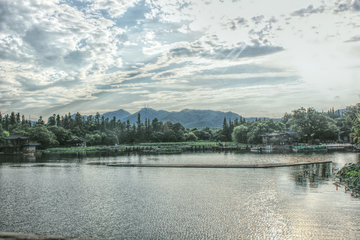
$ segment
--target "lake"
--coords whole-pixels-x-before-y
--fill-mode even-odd
[[[109,239],[273,239],[360,239],[360,200],[352,197],[341,188],[337,189],[333,183],[336,170],[348,162],[358,162],[360,158],[358,153],[268,154],[246,153],[188,153],[176,155],[137,155],[115,156],[96,154],[92,156],[50,155],[28,158],[20,156],[0,156],[0,231],[31,233],[75,237]],[[151,163],[242,164],[285,163],[319,161],[330,160],[334,163],[272,168],[221,169],[201,168],[168,168],[112,167],[105,165],[111,163]],[[89,166],[88,162],[100,162],[105,164]]]

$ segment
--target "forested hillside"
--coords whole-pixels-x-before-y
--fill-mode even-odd
[[[306,142],[316,140],[337,140],[337,133],[342,126],[355,132],[356,137],[359,137],[359,122],[360,118],[358,106],[350,106],[343,112],[331,110],[325,113],[317,111],[313,108],[302,108],[293,110],[291,114],[285,113],[281,121],[275,121],[271,119],[263,119],[257,118],[251,122],[240,116],[232,119],[223,116],[221,127],[216,129],[208,127],[201,128],[187,128],[182,123],[170,121],[181,118],[175,114],[197,116],[199,119],[207,116],[210,122],[216,119],[212,114],[206,115],[209,111],[185,110],[174,114],[178,118],[172,118],[164,114],[165,122],[155,118],[142,117],[142,113],[149,111],[146,116],[156,116],[157,112],[151,109],[143,109],[137,114],[135,123],[131,123],[132,115],[125,122],[115,117],[110,119],[98,113],[94,116],[90,115],[85,118],[78,112],[73,118],[71,113],[63,116],[57,115],[50,116],[46,122],[41,115],[34,125],[22,115],[14,112],[3,116],[0,111],[0,143],[3,142],[3,138],[12,134],[17,134],[30,137],[31,140],[40,142],[43,148],[66,145],[68,140],[74,137],[83,137],[89,140],[89,145],[110,145],[122,143],[151,142],[176,142],[204,140],[209,141],[235,141],[248,144],[261,144],[261,135],[265,133],[278,132],[289,130],[297,132],[300,140]],[[188,120],[184,117],[183,121],[190,124]]]

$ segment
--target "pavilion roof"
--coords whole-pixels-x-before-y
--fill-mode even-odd
[[[24,136],[18,135],[11,135],[8,137],[4,137],[4,140],[11,140],[20,139],[25,140],[29,138]]]
[[[88,142],[90,141],[84,138],[78,137],[77,137],[69,140],[67,140],[67,142],[74,143]]]

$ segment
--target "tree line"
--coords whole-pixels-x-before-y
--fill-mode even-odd
[[[285,113],[281,121],[276,121],[257,118],[253,121],[247,121],[242,117],[233,120],[224,118],[222,127],[218,129],[210,129],[208,126],[202,129],[192,128],[193,129],[186,128],[180,123],[172,123],[170,120],[164,123],[155,118],[151,120],[147,119],[143,122],[139,113],[136,123],[131,124],[129,120],[125,121],[117,120],[115,116],[112,119],[106,118],[98,113],[85,117],[78,112],[73,118],[70,113],[62,116],[54,114],[45,121],[41,115],[34,125],[21,114],[13,112],[4,116],[0,113],[0,142],[3,142],[3,138],[11,134],[16,134],[25,136],[29,136],[31,140],[41,143],[43,148],[67,145],[67,140],[77,137],[82,137],[88,140],[90,145],[110,145],[126,143],[155,142],[173,142],[196,141],[200,140],[209,141],[234,141],[247,144],[259,144],[262,140],[261,135],[265,133],[276,132],[281,132],[287,130],[298,132],[298,136],[301,141],[307,142],[310,140],[318,139],[321,141],[337,139],[337,134],[340,128],[344,127],[354,131],[359,138],[359,110],[357,106],[353,106],[347,108],[344,112],[336,111],[332,108],[327,112],[319,112],[312,108],[301,108],[294,110],[290,114]]]

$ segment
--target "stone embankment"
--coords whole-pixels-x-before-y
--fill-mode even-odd
[[[38,235],[32,234],[14,233],[4,232],[0,232],[0,240],[88,240],[90,239],[72,238],[64,237],[50,236]]]
[[[112,164],[105,164],[101,162],[90,162],[86,164],[93,165],[106,165],[112,167],[148,167],[171,168],[263,168],[284,167],[291,166],[308,165],[315,164],[330,163],[333,161],[318,161],[316,162],[312,162],[290,163],[284,163],[262,164],[142,164],[120,163],[119,165],[118,163]]]

